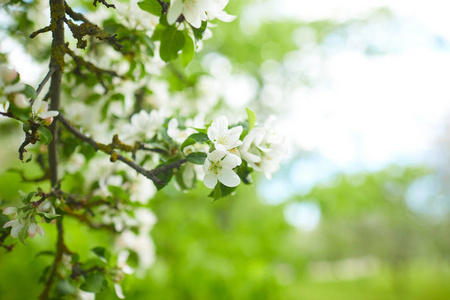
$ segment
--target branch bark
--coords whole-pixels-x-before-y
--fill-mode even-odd
[[[99,143],[87,136],[82,133],[75,127],[60,113],[56,118],[60,122],[77,138],[87,143],[93,147],[97,151],[99,150],[111,156],[111,160],[114,161],[119,160],[126,164],[155,183],[159,185],[163,184],[162,180],[161,180],[156,176],[163,173],[175,168],[179,168],[183,164],[187,162],[187,159],[182,159],[173,163],[152,170],[148,170],[137,164],[133,161],[119,154],[115,151],[106,145]]]

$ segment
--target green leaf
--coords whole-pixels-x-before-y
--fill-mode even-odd
[[[225,197],[231,194],[236,188],[237,187],[228,187],[219,182],[218,182],[215,187],[214,190],[207,196],[214,199],[214,201],[216,201],[221,198]]]
[[[38,214],[42,214],[45,218],[50,220],[55,219],[61,216],[58,214],[54,214],[43,212]]]
[[[207,22],[203,20],[200,28],[196,28],[191,26],[192,29],[194,34],[195,39],[198,41],[202,39],[205,31],[207,27]]]
[[[252,109],[246,108],[246,110],[248,118],[249,130],[250,130],[255,127],[254,126],[256,121],[256,117],[255,113],[251,110]]]
[[[158,24],[155,28],[153,32],[152,39],[153,41],[157,41],[161,40],[163,33],[167,27],[168,26],[161,25],[163,24]]]
[[[192,61],[195,51],[195,45],[193,39],[187,34],[185,34],[185,43],[182,49],[181,58],[181,62],[184,68],[185,67]]]
[[[178,53],[183,47],[185,43],[185,38],[182,32],[177,30],[175,26],[171,26],[166,28],[162,34],[161,38],[160,53],[160,57],[166,62],[176,59],[178,57]]]
[[[56,293],[59,297],[67,295],[73,295],[77,294],[77,290],[69,281],[65,280],[59,280],[56,285],[55,289]]]
[[[180,148],[181,151],[185,150],[183,149],[186,148],[188,146],[195,144],[197,142],[192,138],[187,138],[182,144]]]
[[[31,86],[27,84],[25,84],[25,88],[23,92],[24,95],[28,98],[35,99],[37,96],[35,89]]]
[[[42,256],[54,256],[55,254],[55,252],[53,251],[48,250],[46,251],[42,251],[36,254],[35,257]]]
[[[168,170],[167,172],[163,172],[157,175],[157,179],[158,177],[162,182],[162,184],[155,184],[157,188],[157,190],[161,190],[163,188],[169,183],[173,176],[173,170]],[[158,167],[164,166],[164,164],[159,166]]]
[[[181,152],[186,147],[196,143],[203,143],[209,141],[209,140],[208,136],[204,133],[193,133],[195,134],[191,134],[182,144],[180,148]]]
[[[217,183],[215,187],[213,193],[214,193],[213,195],[214,201],[216,201],[222,197],[222,191],[221,193],[220,183]]]
[[[100,258],[106,262],[109,261],[110,255],[110,254],[105,248],[101,247],[96,247],[90,250],[93,252]]]
[[[128,201],[129,200],[129,196],[122,188],[118,186],[114,186],[110,185],[109,187],[108,185],[108,192],[109,190],[112,194],[114,196],[119,199]]]
[[[106,284],[106,280],[105,276],[101,273],[95,272],[97,273],[90,273],[86,278],[86,279],[85,283],[80,286],[81,289],[88,292],[97,293],[101,291]]]
[[[143,10],[159,17],[162,13],[162,7],[158,2],[157,0],[145,0],[141,2],[138,2],[138,6]]]
[[[186,157],[187,161],[192,163],[195,164],[199,165],[203,165],[205,160],[207,156],[207,154],[203,152],[195,152],[188,154]]]
[[[19,233],[18,236],[18,237],[21,243],[22,242],[25,246],[27,245],[25,240],[28,236],[28,223],[26,223],[22,228]]]
[[[51,132],[48,130],[49,129],[43,126],[40,126],[38,129],[40,141],[44,143],[46,145],[50,144],[53,138]]]

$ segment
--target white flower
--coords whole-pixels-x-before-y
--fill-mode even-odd
[[[34,238],[34,237],[36,234],[37,233],[43,237],[45,235],[45,231],[44,230],[41,226],[36,223],[31,223],[28,228],[28,233],[30,238]]]
[[[268,179],[271,179],[271,174],[279,170],[279,164],[286,154],[287,150],[284,144],[284,137],[277,134],[274,130],[267,126],[263,128],[253,128],[244,139],[242,144],[239,148],[240,155],[251,167],[257,171],[263,172]]]
[[[14,215],[14,219],[17,215],[17,207],[7,207],[3,209],[2,213],[5,215]]]
[[[58,115],[60,113],[57,111],[48,111],[48,102],[40,100],[41,99],[36,99],[33,104],[32,107],[32,112],[33,116],[37,116],[41,119],[45,119],[52,118]]]
[[[162,126],[164,122],[164,118],[162,112],[157,110],[153,110],[149,113],[143,110],[142,109],[139,113],[135,114],[131,117],[131,124],[127,124],[127,126],[125,126],[123,131],[125,135],[128,135],[128,137],[132,137],[140,139],[142,138],[146,138],[150,139],[155,135],[158,129]]]
[[[237,155],[228,154],[228,152],[221,150],[215,150],[209,154],[203,166],[205,173],[204,179],[203,180],[205,185],[209,188],[214,188],[218,181],[225,185],[225,186],[232,187],[239,185],[240,181],[239,177],[232,169],[241,164],[241,160]]]
[[[168,129],[167,132],[168,136],[172,138],[176,143],[180,144],[184,142],[187,138],[191,134],[195,133],[195,130],[191,128],[187,128],[184,130],[180,130],[178,127],[178,123],[177,119],[173,118],[169,121],[168,125]]]
[[[12,227],[11,229],[11,233],[10,233],[12,238],[18,238],[18,235],[20,231],[21,231],[24,226],[24,224],[22,224],[18,221],[20,220],[12,220],[4,224],[3,228]]]
[[[167,14],[167,20],[170,25],[174,24],[182,13],[187,22],[191,24],[194,28],[200,28],[202,21],[206,21],[211,13],[213,17],[221,17],[225,21],[233,19],[225,17],[221,12],[227,4],[229,0],[173,0]]]
[[[243,126],[238,126],[228,129],[228,119],[224,116],[220,116],[214,120],[210,126],[207,131],[208,138],[213,142],[217,150],[229,150],[237,147],[243,143],[239,139],[241,134],[243,130]]]

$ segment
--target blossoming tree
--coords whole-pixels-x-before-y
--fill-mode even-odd
[[[161,190],[171,182],[181,191],[195,188],[199,181],[211,190],[209,197],[215,200],[232,194],[241,183],[250,185],[252,172],[262,172],[268,178],[279,169],[279,164],[286,152],[282,137],[273,130],[270,123],[258,124],[254,112],[250,109],[235,116],[212,116],[212,108],[218,100],[205,94],[202,88],[211,76],[203,72],[189,79],[183,72],[203,46],[203,40],[211,36],[210,28],[219,21],[230,22],[235,18],[224,11],[229,0],[176,0],[170,1],[150,0],[110,3],[104,0],[95,0],[93,4],[73,1],[51,0],[48,6],[40,1],[30,3],[2,0],[3,8],[27,28],[34,27],[29,36],[48,60],[48,71],[37,88],[24,83],[15,68],[5,62],[0,65],[0,116],[23,129],[23,141],[18,147],[18,159],[25,163],[38,165],[40,169],[38,178],[30,178],[23,174],[24,180],[37,183],[32,193],[20,193],[20,203],[3,200],[3,214],[10,219],[1,223],[0,246],[12,252],[16,238],[25,245],[38,234],[45,237],[44,222],[56,227],[57,240],[52,263],[42,274],[43,289],[40,299],[75,297],[91,299],[108,285],[113,285],[119,299],[125,297],[120,284],[126,274],[141,274],[152,265],[153,245],[148,233],[157,219],[145,205],[157,190]],[[92,251],[98,258],[83,261],[64,239],[64,221],[70,217],[94,229],[107,231],[115,238],[112,250],[93,246]],[[50,19],[32,16],[26,5],[49,11]],[[130,253],[136,253],[139,263],[135,270],[126,263]]]

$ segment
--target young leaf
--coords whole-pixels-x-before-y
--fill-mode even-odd
[[[35,98],[37,97],[35,89],[32,86],[25,84],[25,88],[23,92],[24,95],[28,98],[36,99]]]
[[[255,113],[251,110],[252,109],[246,108],[246,110],[248,118],[249,130],[251,130],[254,126],[256,121],[256,117]]]
[[[138,6],[143,10],[159,17],[162,13],[162,7],[158,2],[157,0],[143,0],[145,1],[138,2]]]
[[[207,154],[203,152],[195,152],[188,154],[186,157],[187,161],[192,163],[195,164],[199,165],[203,165],[205,160],[207,156]]]
[[[25,224],[20,231],[18,235],[18,237],[21,243],[22,242],[25,246],[27,245],[25,240],[28,236],[28,224]]]
[[[100,273],[96,272],[98,273],[89,273],[84,284],[81,285],[80,288],[85,291],[93,293],[97,293],[101,291],[106,284],[106,279],[104,275]]]
[[[166,62],[176,59],[178,55],[178,51],[182,49],[185,43],[185,38],[182,32],[177,30],[175,26],[171,26],[166,28],[162,34],[161,38],[160,53],[160,57]]]
[[[193,133],[195,134],[191,134],[182,144],[180,148],[180,149],[182,152],[184,148],[190,145],[197,143],[203,143],[209,140],[208,136],[204,133]]]
[[[99,258],[106,262],[109,260],[110,256],[110,254],[105,248],[101,247],[96,247],[90,250],[95,253]]]
[[[184,68],[185,67],[192,61],[195,51],[195,45],[193,39],[187,34],[185,34],[185,43],[182,49],[181,58],[181,62]]]
[[[48,130],[49,129],[43,126],[40,126],[38,129],[40,139],[43,143],[47,145],[50,144],[53,138],[51,132]]]

